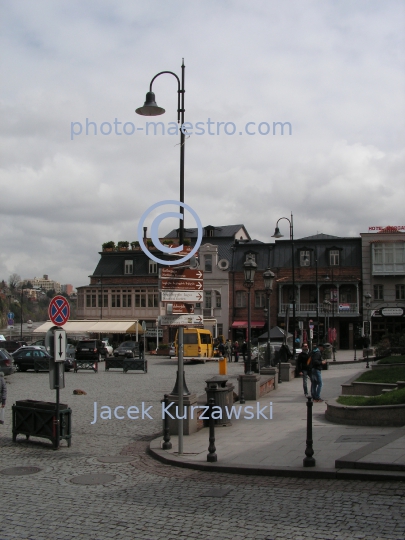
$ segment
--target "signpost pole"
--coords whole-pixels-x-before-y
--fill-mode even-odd
[[[184,379],[183,375],[184,365],[183,355],[184,347],[184,329],[181,325],[178,330],[178,397],[178,455],[183,455],[183,413],[184,409],[183,402],[183,391]]]

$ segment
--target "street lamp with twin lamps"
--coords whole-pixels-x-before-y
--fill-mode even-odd
[[[253,287],[255,274],[257,267],[257,265],[251,257],[248,257],[246,261],[243,266],[244,268],[244,285],[248,290],[248,340],[247,344],[248,362],[248,367],[247,374],[252,374],[251,365],[251,288]]]
[[[157,105],[155,101],[155,95],[152,91],[152,85],[156,78],[163,74],[168,74],[172,75],[176,78],[178,85],[178,105],[177,109],[178,117],[178,124],[180,124],[180,202],[184,203],[184,172],[185,150],[185,140],[184,117],[185,108],[184,107],[184,98],[185,90],[184,86],[185,74],[185,69],[184,60],[183,58],[181,69],[181,79],[174,73],[170,71],[163,71],[154,76],[150,83],[150,88],[146,95],[146,100],[143,106],[135,110],[137,114],[145,116],[155,116],[164,114],[165,110]],[[179,246],[183,246],[184,234],[184,207],[180,205],[180,214],[182,214],[179,224]]]
[[[268,268],[263,274],[264,285],[266,293],[267,299],[267,357],[268,365],[271,365],[271,349],[270,332],[271,328],[270,313],[270,298],[273,291],[273,282],[276,275]]]
[[[292,301],[293,307],[293,359],[295,359],[296,347],[295,340],[296,318],[296,311],[295,288],[295,272],[294,255],[295,257],[294,248],[294,243],[293,220],[293,215],[291,212],[291,218],[282,217],[277,220],[275,231],[272,237],[277,239],[283,237],[278,226],[279,221],[283,219],[288,220],[290,227],[291,255],[292,263],[291,261],[292,270],[292,279],[293,297]],[[288,327],[286,330],[288,336]]]

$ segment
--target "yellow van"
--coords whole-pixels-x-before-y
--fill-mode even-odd
[[[213,357],[213,340],[211,331],[205,329],[195,328],[184,328],[184,348],[183,357],[193,357],[198,358],[209,357]],[[176,356],[178,356],[178,333],[177,331],[175,340],[176,352]]]

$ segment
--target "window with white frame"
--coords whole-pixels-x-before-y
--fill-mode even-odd
[[[330,250],[329,253],[329,262],[330,266],[339,266],[339,250]]]
[[[310,266],[310,251],[305,250],[301,250],[300,253],[300,265],[301,267]]]
[[[205,308],[210,309],[212,306],[212,296],[211,291],[204,291],[205,304]]]
[[[149,260],[149,265],[148,270],[149,274],[157,274],[158,269],[157,264],[156,262],[150,259]]]
[[[215,291],[215,307],[217,308],[221,308],[221,294],[217,291]]]
[[[133,261],[131,260],[125,260],[124,269],[124,274],[133,274]]]
[[[158,290],[156,289],[150,289],[147,294],[148,298],[148,307],[150,308],[154,308],[159,306],[159,299]]]
[[[384,275],[391,274],[403,274],[405,271],[405,242],[388,242],[384,243],[372,243],[372,269],[373,275],[384,274]]]
[[[111,293],[111,307],[114,308],[120,308],[121,306],[121,291],[119,290],[112,290]]]
[[[374,300],[383,300],[384,298],[384,286],[381,284],[375,284],[374,287]]]
[[[131,291],[129,290],[123,290],[122,293],[122,307],[125,308],[127,307],[130,308],[132,303],[131,300]]]
[[[396,300],[404,300],[405,298],[405,285],[401,284],[396,284],[395,287]]]
[[[246,307],[246,292],[244,291],[236,291],[236,307]]]
[[[255,291],[255,307],[258,308],[262,308],[266,306],[266,293],[263,291]]]

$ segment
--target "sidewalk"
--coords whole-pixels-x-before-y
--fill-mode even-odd
[[[348,426],[331,423],[325,420],[326,403],[313,403],[313,448],[316,467],[303,468],[306,444],[306,400],[303,394],[301,377],[281,384],[278,389],[259,399],[260,407],[268,406],[263,413],[268,417],[270,402],[272,406],[272,419],[246,420],[242,418],[244,408],[253,405],[256,412],[257,402],[246,402],[239,420],[232,419],[232,426],[215,428],[215,443],[218,459],[217,463],[207,463],[209,436],[207,427],[190,436],[184,436],[184,454],[178,457],[177,437],[171,437],[173,448],[168,451],[161,450],[162,438],[155,439],[150,446],[150,451],[157,459],[176,466],[243,474],[259,474],[283,476],[302,476],[332,478],[361,478],[369,480],[405,480],[405,428]],[[322,371],[323,383],[322,398],[326,401],[340,395],[340,385],[356,378],[365,368],[365,363],[353,362],[353,351],[339,351],[336,356],[337,362],[331,362],[328,370]],[[359,357],[362,361],[362,350]],[[239,408],[239,402],[234,405]]]

